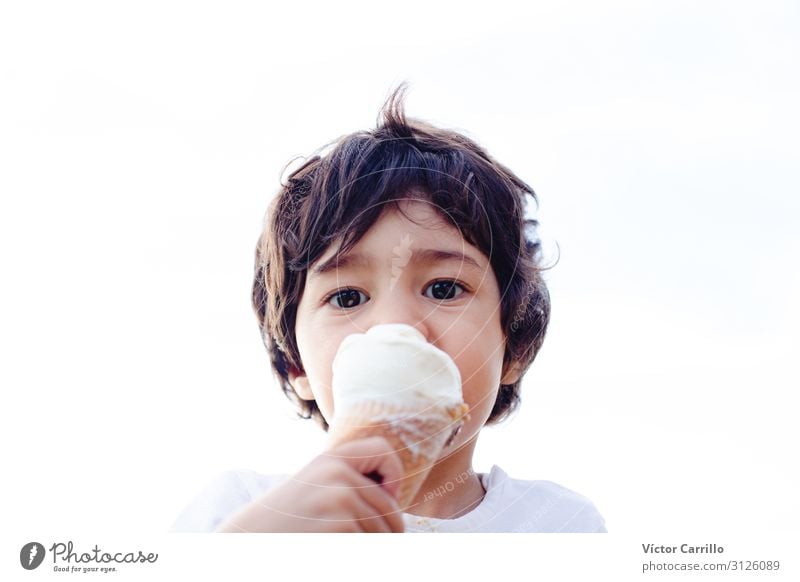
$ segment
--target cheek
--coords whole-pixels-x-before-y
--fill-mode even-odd
[[[477,429],[481,427],[490,414],[495,402],[499,388],[502,362],[500,357],[496,357],[490,354],[486,354],[481,357],[464,358],[459,364],[459,370],[462,376],[462,387],[464,399],[470,408],[471,423],[477,423]]]
[[[334,412],[334,405],[332,395],[332,364],[340,343],[346,334],[341,337],[333,333],[321,332],[317,329],[298,326],[297,331],[298,348],[313,396],[325,420],[330,423]]]
[[[497,395],[499,387],[499,383],[489,382],[488,377],[484,384],[478,385],[477,378],[473,378],[473,380],[463,385],[465,403],[469,404],[471,417],[482,426],[489,416],[494,405]]]
[[[327,359],[327,354],[316,353],[317,358],[312,358],[313,361],[306,370],[311,389],[318,406],[324,418],[329,422],[333,415],[333,405],[331,383],[331,375],[330,360]]]

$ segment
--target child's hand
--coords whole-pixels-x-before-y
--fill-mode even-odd
[[[404,532],[403,520],[395,500],[398,480],[403,477],[401,462],[387,441],[381,437],[371,437],[342,444],[318,456],[286,482],[264,494],[228,519],[217,531],[228,532]],[[379,474],[382,478],[382,485],[365,475]]]

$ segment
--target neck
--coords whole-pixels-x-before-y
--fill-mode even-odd
[[[478,435],[444,458],[439,460],[433,467],[417,493],[413,502],[405,512],[420,516],[447,519],[457,518],[469,512],[479,505],[485,495],[485,491],[478,476],[472,468],[472,458]]]

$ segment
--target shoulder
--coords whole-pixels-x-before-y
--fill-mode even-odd
[[[485,479],[487,487],[487,497],[494,491],[493,500],[510,530],[519,532],[578,533],[595,533],[606,532],[605,520],[595,506],[587,497],[554,482],[546,480],[524,480],[511,478],[495,465]]]
[[[214,532],[224,519],[268,490],[283,481],[287,477],[282,475],[265,475],[249,470],[232,470],[219,473],[207,483],[182,511],[169,529],[173,532]]]

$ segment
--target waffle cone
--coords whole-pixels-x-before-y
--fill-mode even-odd
[[[468,407],[464,403],[448,406],[422,402],[415,406],[390,406],[383,402],[365,401],[351,407],[335,419],[329,430],[331,447],[349,441],[374,436],[384,437],[399,456],[403,466],[404,476],[399,483],[397,501],[401,510],[408,508],[442,451],[450,442],[467,418]]]

